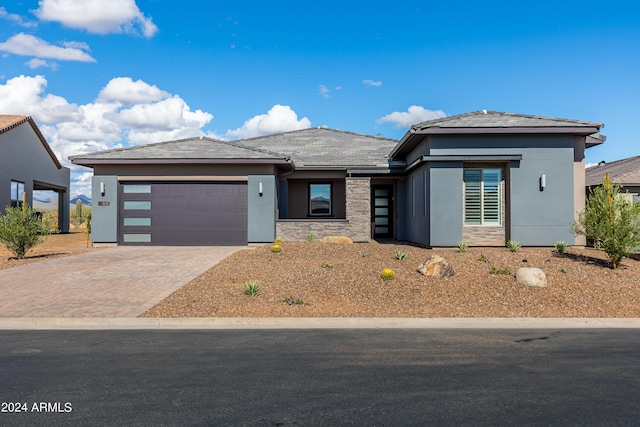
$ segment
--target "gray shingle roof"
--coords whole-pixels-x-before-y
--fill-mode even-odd
[[[284,159],[291,158],[297,167],[363,167],[388,166],[386,156],[398,141],[394,140],[323,128],[313,128],[234,141],[222,141],[209,138],[191,138],[79,155],[70,157],[73,163],[90,165],[94,162],[153,160],[197,160],[232,159],[245,160]]]
[[[116,161],[139,160],[177,160],[182,159],[187,160],[210,159],[284,159],[286,155],[272,152],[258,147],[246,147],[233,142],[224,141],[203,137],[184,139],[110,150],[79,155],[69,158],[76,163],[83,164],[83,162],[89,163],[93,160],[105,161],[112,160]]]
[[[482,110],[469,113],[427,121],[413,125],[412,129],[423,129],[435,127],[444,128],[509,128],[513,127],[520,128],[555,127],[597,127],[601,128],[605,124],[593,122],[573,120],[561,118],[552,118],[546,117]]]
[[[258,137],[237,141],[244,146],[258,147],[290,155],[297,167],[316,167],[327,166],[346,167],[350,166],[365,167],[388,166],[387,156],[398,141],[392,139],[377,137],[325,128],[312,128],[301,130]]]
[[[598,165],[587,168],[585,172],[587,186],[597,185],[601,184],[602,180],[608,171],[610,179],[614,182],[626,185],[640,186],[640,156],[637,156]]]

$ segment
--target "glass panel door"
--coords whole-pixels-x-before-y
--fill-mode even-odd
[[[393,187],[390,185],[379,185],[375,186],[372,186],[372,212],[373,232],[373,237],[393,237],[392,215],[393,211]]]

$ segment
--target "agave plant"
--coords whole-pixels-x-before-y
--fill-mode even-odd
[[[260,294],[258,282],[254,280],[251,280],[244,283],[245,287],[244,294],[250,296],[257,296]]]
[[[521,247],[520,243],[518,241],[510,240],[509,240],[506,245],[508,249],[512,252],[517,252]]]
[[[395,253],[395,258],[398,260],[404,260],[408,255],[408,251],[404,250],[397,250]]]

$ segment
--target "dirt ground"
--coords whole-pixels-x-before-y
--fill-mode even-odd
[[[269,245],[237,252],[185,286],[145,313],[145,317],[640,317],[640,261],[625,259],[619,269],[611,270],[604,253],[600,250],[571,248],[564,254],[558,254],[551,248],[523,248],[516,253],[504,248],[472,248],[463,254],[451,249],[428,249],[405,245],[368,243],[356,244],[330,244],[302,242],[283,242],[281,253],[273,253]],[[416,271],[418,265],[434,253],[444,257],[455,270],[455,275],[444,279],[426,278]],[[539,267],[546,273],[547,285],[543,288],[528,287],[516,282],[514,275],[519,267]],[[244,295],[246,281],[258,281],[260,296]],[[395,280],[385,281],[379,277],[385,267],[395,270]],[[407,250],[409,255],[403,260],[394,259],[396,250]],[[492,270],[503,270],[504,274],[492,274]]]
[[[144,314],[148,317],[640,317],[640,261],[625,259],[619,269],[610,269],[604,252],[593,249],[569,248],[566,254],[555,253],[552,248],[523,248],[515,253],[503,248],[471,248],[462,254],[453,249],[426,249],[409,245],[368,243],[348,244],[326,244],[314,242],[283,242],[281,253],[273,253],[270,245],[239,251],[180,289]],[[69,233],[46,236],[46,240],[28,252],[25,259],[17,260],[4,247],[0,248],[0,269],[90,250],[84,229],[76,229]],[[415,271],[419,264],[434,253],[444,257],[455,270],[455,276],[443,279],[426,278]],[[517,283],[514,277],[515,271],[522,266],[540,267],[547,275],[547,287],[531,288]],[[258,281],[260,295],[253,297],[244,294],[245,281]],[[380,272],[386,268],[394,269],[396,279],[387,281],[380,278]],[[394,253],[403,249],[409,253],[405,260],[397,260]],[[507,274],[491,274],[492,270],[502,270]]]
[[[16,259],[13,253],[7,250],[5,246],[0,245],[0,269],[9,268],[58,256],[64,256],[85,251],[90,249],[91,243],[87,241],[88,235],[85,233],[83,228],[76,228],[65,234],[53,234],[46,236],[44,242],[39,244],[28,251],[24,259],[20,260]]]

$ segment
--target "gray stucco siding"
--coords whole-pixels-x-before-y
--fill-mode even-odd
[[[559,149],[570,149],[573,154],[573,135],[475,135],[437,136],[431,136],[429,141],[429,152],[422,154],[439,155],[500,155],[523,154],[523,150],[534,149],[537,154],[531,153],[535,157],[545,157]]]
[[[116,176],[104,176],[92,176],[92,219],[91,238],[94,243],[117,243],[118,239],[118,212],[119,206],[118,202],[119,184]],[[105,192],[103,197],[101,191],[101,183],[104,183]]]
[[[441,156],[505,156],[514,155],[521,156],[521,161],[512,161],[505,170],[506,197],[503,206],[505,231],[508,237],[530,246],[553,245],[556,240],[575,241],[568,227],[574,218],[574,144],[572,135],[476,135],[458,135],[430,136],[428,142],[424,141],[409,154],[407,159],[409,163],[422,155]],[[432,246],[453,246],[463,238],[463,173],[464,163],[460,161],[446,162],[431,162],[414,170],[406,178],[406,211],[404,216],[406,224],[406,239]],[[428,208],[427,231],[424,230],[424,222],[420,216],[422,199],[420,193],[422,167],[428,167],[429,186],[425,193],[428,198]],[[540,179],[543,174],[547,183],[544,189],[540,189]],[[412,214],[416,205],[416,215]]]
[[[65,167],[58,168],[56,164],[29,123],[26,122],[0,135],[0,209],[3,214],[5,206],[11,204],[10,184],[12,180],[24,183],[27,196],[27,203],[33,207],[33,195],[34,181],[41,183],[51,189],[62,190],[58,192],[59,200],[59,229],[64,232],[68,231],[69,219],[69,199],[70,169]]]
[[[518,241],[523,245],[536,246],[550,246],[560,239],[573,244],[574,237],[569,230],[569,224],[574,220],[573,173],[573,151],[568,149],[560,148],[548,153],[542,153],[533,149],[527,149],[523,154],[523,159],[517,168],[512,168],[510,172],[511,192],[510,196],[511,214],[511,239]],[[540,186],[540,179],[543,174],[547,183],[543,190]]]
[[[248,242],[272,242],[275,240],[276,204],[276,180],[274,175],[256,175],[248,177]],[[260,187],[262,187],[262,194],[260,194]]]
[[[408,175],[404,185],[405,193],[404,201],[405,201],[404,217],[406,238],[413,242],[425,245],[429,245],[429,201],[428,197],[429,185],[429,172],[428,165],[425,164],[414,170]],[[425,172],[426,174],[426,186],[425,183]]]
[[[463,162],[432,162],[431,166],[430,181],[430,246],[455,246],[462,238],[463,216]]]

